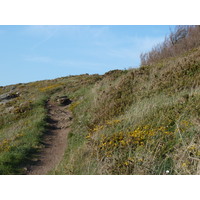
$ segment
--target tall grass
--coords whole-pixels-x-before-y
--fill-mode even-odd
[[[26,162],[31,159],[32,153],[40,148],[39,144],[41,137],[45,132],[46,120],[46,115],[45,102],[47,97],[43,97],[34,103],[32,110],[27,113],[25,118],[22,118],[11,125],[5,128],[1,129],[0,135],[6,135],[6,139],[1,140],[0,164],[0,174],[23,174],[24,172],[22,167],[24,167]]]
[[[174,57],[151,66],[145,66],[138,69],[133,69],[126,71],[116,71],[105,74],[101,80],[97,82],[86,90],[78,90],[76,98],[78,104],[73,108],[74,118],[74,123],[72,127],[72,131],[68,139],[68,147],[64,158],[60,165],[51,174],[199,174],[200,146],[199,130],[200,118],[200,81],[200,68],[199,55],[200,51],[199,49],[178,57]]]
[[[0,107],[5,113],[0,116],[1,127],[0,132],[1,147],[0,158],[0,174],[12,174],[23,173],[21,169],[24,162],[31,158],[32,152],[38,149],[41,136],[45,131],[46,111],[43,98],[49,98],[54,100],[59,96],[66,95],[73,101],[69,108],[73,113],[73,123],[68,138],[67,148],[62,161],[50,174],[200,174],[200,100],[200,48],[192,50],[156,61],[155,63],[135,69],[110,71],[104,75],[86,75],[64,77],[53,80],[36,82],[18,86],[22,94],[20,98]],[[27,96],[31,102],[27,101]]]

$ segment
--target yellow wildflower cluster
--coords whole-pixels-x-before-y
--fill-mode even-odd
[[[192,125],[192,123],[188,121],[184,120],[182,120],[181,122],[180,120],[179,126],[176,128],[175,133],[182,132],[184,132],[189,129]]]
[[[187,130],[188,128],[192,126],[192,123],[188,121],[184,120],[180,122],[180,131],[182,131],[182,132]]]
[[[100,131],[100,130],[104,128],[104,126],[102,125],[96,125],[96,126],[90,129],[89,133],[85,138],[89,140],[90,140],[94,132]]]
[[[90,133],[84,138],[89,139],[90,139],[92,135]]]
[[[188,146],[187,150],[190,154],[199,159],[200,159],[200,149],[199,145],[195,144]]]
[[[117,124],[121,122],[121,120],[108,120],[104,123],[106,124],[101,125],[97,125],[89,131],[94,132],[96,132],[103,129],[104,127],[108,126],[112,126]]]
[[[1,142],[0,147],[0,152],[6,152],[10,150],[10,144],[9,146],[10,142],[8,139],[5,139]]]
[[[94,128],[90,129],[91,134],[92,132],[96,132],[102,130],[104,127],[104,125],[96,125]]]
[[[117,124],[121,122],[121,120],[108,120],[104,123],[106,124],[101,125],[97,125],[92,128],[91,128],[89,133],[86,137],[86,139],[90,139],[93,133],[96,132],[97,132],[103,129],[107,126],[112,126]]]
[[[188,127],[192,125],[191,122],[184,120],[180,122],[180,124],[186,127]]]
[[[14,137],[10,139],[4,139],[0,144],[0,152],[8,152],[10,150],[11,146],[10,147],[11,143],[12,142],[17,139],[23,136],[25,134],[20,133],[18,134]]]
[[[182,163],[182,167],[184,167],[184,168],[188,166],[188,163],[184,162]]]
[[[121,122],[121,120],[107,120],[106,123],[106,125],[112,125],[110,126],[117,124]]]
[[[107,155],[109,151],[109,155],[117,149],[132,148],[136,148],[139,146],[144,146],[147,139],[151,138],[156,135],[160,135],[162,136],[169,135],[173,135],[173,133],[169,131],[167,131],[165,127],[161,127],[152,129],[150,127],[146,126],[144,127],[138,128],[132,131],[129,131],[125,132],[121,131],[112,135],[113,136],[108,136],[102,135],[98,147],[100,151],[106,155]]]
[[[41,88],[38,89],[42,92],[45,92],[50,90],[55,89],[62,85],[63,84],[53,84],[55,85],[51,85]]]
[[[138,164],[143,162],[145,160],[142,158],[135,158],[129,157],[126,161],[121,164],[127,166],[128,166],[134,163],[134,162]]]

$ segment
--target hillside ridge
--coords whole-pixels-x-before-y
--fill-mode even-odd
[[[24,174],[24,166],[30,162],[44,146],[42,143],[42,139],[49,129],[49,107],[46,107],[47,103],[52,106],[56,116],[58,112],[64,128],[51,130],[52,132],[63,131],[68,135],[60,138],[64,144],[62,150],[55,159],[55,164],[49,164],[49,169],[44,171],[36,170],[38,174],[132,174],[165,175],[186,174],[193,175],[200,174],[200,47],[188,51],[147,64],[135,69],[109,71],[103,75],[96,74],[92,75],[85,74],[23,84],[19,84],[0,88],[0,174]],[[68,97],[70,103],[66,107],[62,105],[62,97]],[[69,111],[73,114],[73,120],[69,120]],[[57,150],[52,150],[52,155],[57,155]],[[68,114],[62,116],[61,111]],[[55,118],[52,112],[50,117]],[[53,125],[60,127],[58,123]],[[70,125],[70,129],[66,128]]]

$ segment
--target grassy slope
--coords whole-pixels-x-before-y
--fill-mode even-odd
[[[170,174],[200,174],[200,168],[199,164],[200,152],[200,49],[195,49],[179,57],[161,61],[151,66],[144,66],[138,69],[124,70],[125,71],[117,70],[109,72],[102,76],[96,75],[87,75],[73,76],[47,81],[43,81],[16,86],[16,90],[22,93],[18,100],[13,100],[9,103],[14,105],[0,105],[0,109],[4,111],[0,116],[1,129],[0,127],[0,145],[1,149],[0,156],[0,173],[5,174],[21,173],[20,168],[21,164],[31,157],[31,152],[41,147],[39,142],[41,137],[45,130],[46,120],[45,99],[50,98],[54,99],[58,96],[63,95],[68,95],[73,101],[70,107],[74,114],[74,118],[71,132],[68,139],[68,147],[62,161],[58,167],[51,172],[51,174],[165,174],[168,169]],[[0,89],[0,93],[4,93],[10,88]],[[5,109],[12,107],[11,112]],[[21,112],[19,108],[23,108]]]
[[[65,78],[61,78],[53,80],[45,81],[41,81],[25,84],[20,84],[12,86],[0,87],[0,94],[8,93],[13,87],[14,89],[12,93],[20,92],[20,96],[11,100],[4,104],[0,104],[0,174],[23,174],[24,172],[25,163],[34,158],[33,153],[39,150],[43,146],[40,142],[45,131],[47,126],[47,111],[45,107],[46,100],[50,98],[54,99],[58,95],[65,95],[71,93],[73,98],[73,93],[80,87],[91,83],[89,82],[91,81],[95,82],[99,77],[99,75],[94,75],[92,79],[88,80],[88,75],[83,76],[73,76]],[[82,85],[79,84],[81,81]]]
[[[38,143],[45,129],[46,121],[45,123],[46,115],[46,111],[44,107],[45,101],[47,97],[41,94],[35,95],[32,87],[19,85],[15,87],[18,89],[16,90],[21,92],[21,96],[8,102],[4,105],[0,106],[1,113],[0,116],[0,174],[19,174],[23,173],[22,167],[24,161],[26,161],[30,154],[38,148]]]
[[[116,71],[110,72],[104,75],[102,80],[97,82],[91,87],[80,91],[77,95],[79,104],[73,106],[73,110],[75,118],[72,131],[69,138],[69,145],[64,158],[59,167],[52,172],[52,174],[165,174],[167,170],[172,174],[200,174],[200,168],[199,164],[200,154],[200,83],[200,49],[195,49],[187,54],[158,63],[152,66],[145,66],[141,68],[124,71]]]

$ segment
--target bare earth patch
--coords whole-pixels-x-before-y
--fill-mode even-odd
[[[35,157],[36,157],[28,167],[27,165],[27,175],[44,175],[46,174],[57,166],[61,160],[64,154],[66,148],[67,140],[67,136],[70,130],[70,126],[72,118],[71,116],[72,116],[71,112],[68,110],[68,106],[58,106],[58,105],[54,103],[49,101],[47,104],[48,113],[49,117],[49,128],[43,138],[42,143],[45,146],[41,150]]]

